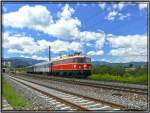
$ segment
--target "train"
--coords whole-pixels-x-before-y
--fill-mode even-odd
[[[90,75],[91,75],[92,64],[91,63],[91,58],[86,56],[76,55],[74,56],[69,56],[61,58],[51,61],[39,63],[31,66],[27,67],[27,73],[38,74],[45,74],[57,76],[57,75],[60,76],[64,76],[68,77],[66,76],[75,77],[86,77]]]

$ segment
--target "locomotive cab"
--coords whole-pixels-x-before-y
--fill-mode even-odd
[[[86,75],[90,75],[91,73],[91,69],[92,67],[91,62],[91,58],[85,57],[80,57],[78,58],[74,58],[74,62],[76,63],[74,66],[75,69],[78,70],[79,70],[80,74]]]

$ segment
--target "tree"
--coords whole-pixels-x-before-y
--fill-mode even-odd
[[[118,75],[123,75],[125,72],[125,68],[121,65],[112,65],[114,66],[101,65],[102,66],[97,66],[93,68],[93,73],[96,74],[105,74]]]
[[[129,67],[132,68],[133,66],[132,62],[131,64],[130,62]]]

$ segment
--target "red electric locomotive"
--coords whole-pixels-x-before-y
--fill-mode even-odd
[[[52,63],[52,67],[50,67],[50,71],[51,70],[53,74],[58,75],[58,74],[61,75],[89,75],[91,74],[91,70],[92,66],[91,63],[91,59],[87,57],[81,56],[72,56],[68,57],[54,61]]]
[[[32,66],[28,67],[28,72],[31,73],[46,73],[50,75],[51,74],[57,76],[57,75],[64,76],[72,76],[81,77],[85,77],[91,74],[91,70],[92,66],[91,62],[91,58],[84,56],[74,55],[76,56],[69,56],[48,62],[36,64]]]

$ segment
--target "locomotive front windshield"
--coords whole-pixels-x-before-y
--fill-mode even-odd
[[[74,62],[81,63],[91,63],[91,59],[89,58],[85,58],[87,57],[83,58],[76,58],[75,57]]]

